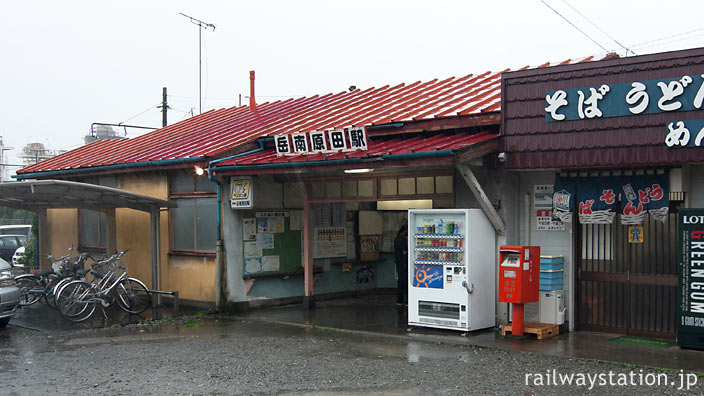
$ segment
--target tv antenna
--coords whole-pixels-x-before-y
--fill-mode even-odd
[[[205,22],[193,17],[187,15],[183,13],[178,13],[187,18],[194,24],[198,26],[199,38],[199,114],[202,113],[202,63],[201,59],[202,35],[202,31],[212,27],[213,32],[215,29],[215,25],[210,23]]]

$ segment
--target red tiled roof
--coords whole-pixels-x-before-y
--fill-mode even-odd
[[[457,150],[488,141],[498,137],[497,133],[484,132],[472,134],[468,133],[448,134],[439,134],[431,136],[419,135],[413,137],[397,136],[389,138],[378,137],[368,139],[368,150],[362,151],[326,153],[320,153],[308,155],[284,156],[278,156],[275,148],[268,149],[258,152],[244,155],[217,163],[217,168],[228,166],[239,166],[248,167],[272,164],[289,164],[293,166],[305,162],[325,161],[329,160],[362,158],[385,157],[403,154],[420,153],[427,153],[436,151]]]
[[[405,84],[308,97],[258,104],[255,112],[244,106],[214,110],[131,139],[111,140],[100,140],[19,170],[18,175],[79,169],[96,170],[118,166],[144,166],[159,165],[173,161],[206,160],[226,151],[261,137],[353,126],[367,126],[445,118],[500,111],[501,95],[501,72],[487,73]]]

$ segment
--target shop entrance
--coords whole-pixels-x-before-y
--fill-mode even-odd
[[[667,222],[654,221],[648,216],[641,227],[623,225],[616,221],[612,224],[581,224],[576,227],[576,261],[577,321],[578,329],[623,334],[664,338],[675,338],[676,333],[677,279],[677,213],[670,213]]]

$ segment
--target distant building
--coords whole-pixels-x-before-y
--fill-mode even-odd
[[[29,143],[21,150],[20,157],[24,165],[27,166],[32,165],[44,160],[54,157],[58,155],[66,152],[66,150],[50,150],[45,147],[42,143]]]
[[[0,135],[0,182],[8,181],[7,172],[8,156],[5,155],[5,151],[9,151],[13,150],[13,147],[8,147],[4,145],[2,138]]]
[[[112,127],[108,125],[94,124],[91,128],[91,132],[83,138],[86,145],[97,140],[108,139],[124,139],[126,136],[120,136]]]

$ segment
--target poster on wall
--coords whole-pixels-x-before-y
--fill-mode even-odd
[[[254,274],[262,272],[262,257],[253,257],[251,258],[244,258],[244,274]]]
[[[261,258],[262,264],[262,271],[265,272],[279,271],[280,267],[279,256],[264,256]]]
[[[704,349],[704,209],[680,209],[678,213],[678,230],[679,234],[678,243],[678,293],[677,344],[684,347],[700,349]]]
[[[313,228],[313,258],[347,257],[347,244],[346,227],[325,227],[321,228]]]
[[[536,231],[565,231],[565,225],[562,221],[552,218],[554,185],[535,185],[533,195],[534,208],[536,215]]]
[[[243,240],[248,241],[256,239],[256,219],[252,218],[244,218],[243,221]]]

